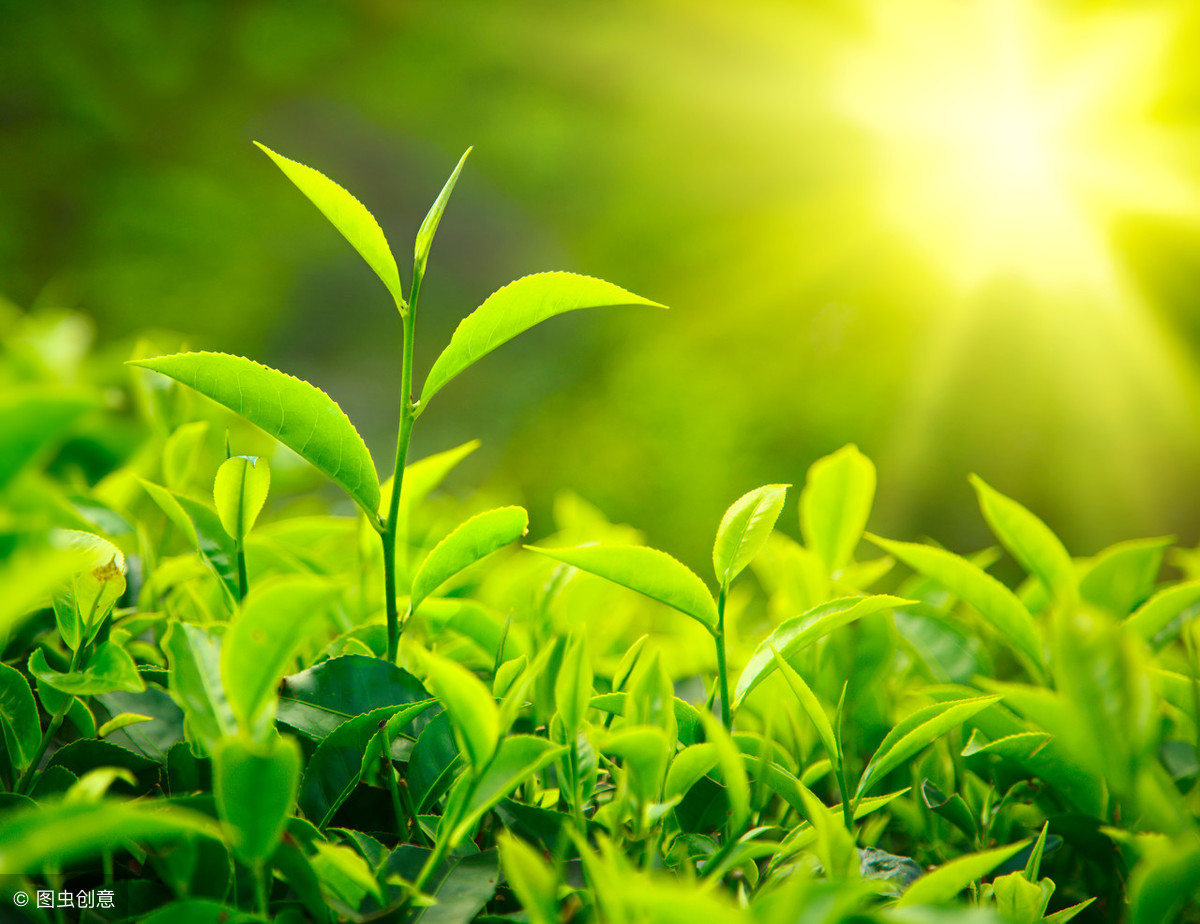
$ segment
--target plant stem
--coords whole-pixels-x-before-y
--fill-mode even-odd
[[[256,912],[265,918],[269,917],[269,891],[268,880],[271,874],[269,869],[263,861],[258,861],[255,865],[253,870],[255,883],[256,907]]]
[[[19,794],[27,794],[26,790],[44,755],[52,738],[61,725],[72,700],[69,698],[61,710],[54,713],[40,741],[37,749],[28,766],[16,784],[14,791]]]
[[[724,726],[728,731],[732,724],[727,671],[724,615],[727,595],[727,585],[723,584],[719,593],[717,606],[718,616],[718,626],[715,640],[721,705],[721,719]]]
[[[395,769],[391,759],[391,742],[386,730],[386,723],[382,723],[379,732],[381,740],[382,771],[386,778],[395,816],[398,836],[402,843],[405,838],[409,825],[401,802]]]
[[[389,509],[382,536],[384,559],[385,598],[387,618],[388,638],[387,658],[393,664],[396,660],[401,629],[396,600],[396,549],[398,516],[404,471],[415,413],[415,405],[412,395],[413,344],[415,329],[415,314],[420,281],[415,278],[411,304],[402,312],[403,332],[401,386],[402,404]]]

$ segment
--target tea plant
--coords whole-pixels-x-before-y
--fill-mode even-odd
[[[0,604],[0,887],[5,910],[33,920],[535,922],[852,922],[1197,920],[1200,888],[1200,671],[1197,660],[1200,558],[1162,538],[1119,544],[1088,559],[1074,559],[1038,517],[976,478],[979,506],[1000,547],[969,555],[865,533],[875,494],[875,467],[852,445],[814,463],[798,496],[799,542],[779,527],[790,485],[766,484],[716,512],[711,583],[567,491],[558,496],[553,530],[517,549],[530,524],[524,508],[455,501],[438,489],[476,443],[408,462],[413,426],[439,391],[486,354],[540,321],[577,308],[657,304],[599,280],[567,273],[529,275],[497,291],[461,322],[414,398],[413,359],[420,292],[436,230],[467,156],[460,161],[417,232],[407,300],[389,243],[366,208],[319,172],[263,149],[353,246],[385,285],[399,313],[399,414],[394,474],[382,484],[367,446],[334,401],[315,386],[237,355],[135,348],[128,377],[69,363],[70,318],[12,315],[2,352]],[[356,515],[326,511],[308,474],[316,470],[346,493]],[[37,892],[105,895],[104,907],[19,905]],[[1029,576],[1015,591],[987,573],[1003,549]],[[1169,551],[1185,580],[1159,581]],[[864,537],[883,557],[858,559]]]

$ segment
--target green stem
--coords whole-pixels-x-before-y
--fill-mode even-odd
[[[399,505],[408,450],[416,409],[412,394],[413,345],[415,329],[415,314],[419,289],[419,279],[414,279],[412,301],[406,310],[402,309],[403,332],[401,386],[402,404],[389,509],[382,537],[384,557],[385,590],[388,636],[388,660],[393,664],[396,660],[401,629],[396,600],[396,548]]]
[[[721,704],[721,719],[726,730],[731,729],[732,722],[727,669],[724,615],[727,595],[727,585],[723,584],[719,592],[717,608],[718,614],[718,625],[715,639]]]
[[[395,816],[398,836],[402,842],[409,827],[408,821],[402,805],[395,770],[391,758],[391,743],[387,733],[386,723],[382,723],[379,732],[381,740],[382,771],[386,777]]]
[[[26,794],[26,788],[30,783],[54,735],[61,726],[63,720],[73,701],[73,697],[68,696],[62,707],[53,714],[49,723],[40,740],[39,745],[30,763],[17,782],[13,791],[20,794]],[[84,650],[87,646],[81,642],[80,646],[73,652],[71,661],[68,670],[69,674],[75,672],[82,658]]]

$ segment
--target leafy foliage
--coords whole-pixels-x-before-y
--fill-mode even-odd
[[[875,494],[875,467],[852,445],[814,463],[798,496],[800,542],[779,527],[789,486],[771,483],[742,495],[713,526],[713,583],[566,494],[553,524],[533,522],[533,545],[516,547],[531,525],[525,509],[439,497],[438,488],[475,443],[407,463],[407,436],[430,396],[480,357],[536,322],[575,308],[652,303],[599,280],[552,272],[504,287],[464,321],[428,377],[423,400],[402,410],[397,470],[383,486],[355,428],[320,389],[237,356],[194,352],[139,359],[123,386],[140,415],[135,445],[84,492],[67,478],[70,448],[53,451],[75,420],[110,413],[89,396],[63,405],[58,381],[25,382],[46,401],[7,407],[20,439],[0,465],[5,510],[0,613],[0,869],[24,889],[106,886],[122,901],[104,920],[522,921],[753,922],[1195,920],[1200,829],[1198,574],[1163,582],[1166,539],[1121,543],[1088,560],[1074,559],[1037,516],[976,478],[982,517],[1029,578],[1014,590],[986,572],[993,558],[864,534]],[[362,206],[319,173],[271,154],[391,288],[402,313],[407,379],[420,279],[461,161],[417,234],[411,301],[404,303],[387,239]],[[279,441],[340,485],[357,505],[325,510]],[[858,560],[863,535],[889,557]]]

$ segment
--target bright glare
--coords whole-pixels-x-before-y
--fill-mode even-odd
[[[843,111],[878,142],[880,190],[886,221],[909,237],[963,289],[971,290],[999,275],[1016,275],[1045,289],[1112,294],[1121,287],[1120,270],[1109,240],[1110,223],[1122,213],[1151,212],[1195,216],[1200,212],[1196,190],[1180,166],[1183,137],[1153,120],[1152,108],[1163,95],[1166,51],[1178,14],[1163,10],[1099,14],[1055,14],[1054,5],[1024,0],[910,0],[868,4],[869,36],[845,57],[836,88]]]

